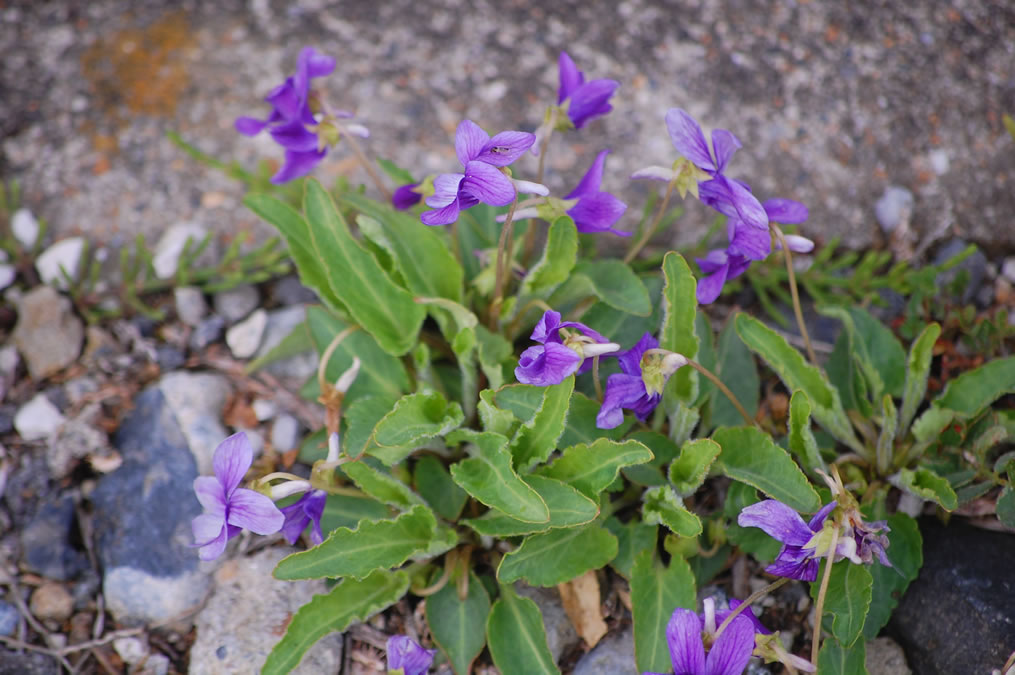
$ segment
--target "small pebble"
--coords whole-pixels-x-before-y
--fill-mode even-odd
[[[911,191],[903,187],[897,186],[889,186],[875,204],[875,214],[878,221],[885,233],[892,233],[902,222],[910,217],[914,203],[914,197]]]
[[[198,351],[203,349],[221,338],[225,325],[225,321],[221,316],[213,315],[199,322],[190,337],[189,345],[192,350]]]
[[[182,322],[189,326],[196,327],[206,315],[209,310],[202,291],[195,287],[179,287],[174,290],[174,298],[177,315]]]
[[[0,599],[0,635],[7,636],[13,635],[17,627],[20,615],[16,607]]]
[[[1001,270],[1002,276],[1010,282],[1015,283],[1015,257],[1006,257],[1002,265]]]
[[[184,222],[175,224],[166,229],[154,249],[152,263],[157,277],[161,279],[171,278],[177,271],[179,260],[187,243],[188,239],[192,242],[189,250],[194,250],[208,234],[205,228],[195,223]]]
[[[289,306],[319,302],[314,292],[304,287],[297,276],[286,276],[274,283],[271,287],[270,294],[273,301],[277,304],[283,306]]]
[[[943,149],[935,149],[929,153],[929,157],[932,168],[937,175],[943,175],[948,172],[950,165],[950,160],[947,151]]]
[[[260,302],[259,292],[255,286],[248,284],[242,284],[230,289],[216,293],[213,297],[213,305],[216,313],[223,317],[230,323],[234,323],[249,315],[257,307]]]
[[[40,225],[32,213],[27,208],[19,208],[13,215],[11,219],[11,229],[14,236],[25,250],[29,250],[34,247],[38,239],[40,231]]]
[[[232,326],[226,333],[226,342],[235,358],[240,359],[247,359],[255,354],[261,342],[268,320],[267,312],[260,308],[243,321]]]
[[[154,653],[149,656],[140,670],[136,675],[168,675],[170,666],[170,660],[166,655],[159,653]]]
[[[300,435],[300,426],[298,420],[291,415],[284,413],[277,416],[272,426],[271,435],[271,443],[275,450],[281,453],[288,452],[297,447]]]
[[[43,621],[63,622],[71,616],[73,609],[73,599],[69,592],[65,589],[63,584],[50,582],[42,585],[32,593],[30,601],[30,608],[35,617]]]
[[[182,367],[186,360],[185,356],[182,351],[174,347],[167,345],[163,345],[156,348],[156,360],[160,368],[164,372],[170,372]]]
[[[67,281],[68,276],[72,281],[78,278],[80,262],[86,246],[86,241],[84,237],[72,237],[60,241],[50,246],[38,256],[35,262],[36,269],[42,282],[60,289],[66,289],[69,285]]]
[[[24,440],[29,441],[44,439],[55,433],[60,426],[64,423],[65,419],[55,405],[43,394],[39,393],[17,411],[14,418],[14,428]]]
[[[138,663],[148,656],[150,650],[147,642],[137,637],[127,637],[119,638],[113,641],[113,647],[117,654],[129,665],[133,665]]]
[[[278,408],[275,402],[269,399],[259,399],[254,400],[251,405],[254,413],[258,421],[263,422],[269,420],[277,414]]]
[[[14,266],[7,264],[0,264],[0,290],[6,288],[12,284],[16,278],[17,274],[17,270]]]

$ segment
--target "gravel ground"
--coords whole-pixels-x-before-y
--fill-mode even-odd
[[[566,48],[589,76],[621,80],[613,114],[554,141],[547,180],[556,189],[572,187],[600,148],[611,147],[605,188],[620,192],[633,207],[625,222],[631,228],[647,187],[626,180],[633,169],[675,158],[661,118],[670,106],[685,107],[707,126],[730,128],[744,141],[732,174],[749,181],[762,199],[779,195],[804,201],[813,211],[807,231],[820,240],[840,235],[854,249],[883,244],[873,205],[889,185],[903,186],[915,195],[911,229],[923,238],[960,235],[996,250],[1015,250],[1015,144],[1003,130],[1002,115],[1015,111],[1015,5],[998,0],[953,0],[949,2],[745,2],[741,0],[628,0],[621,2],[478,1],[463,12],[461,2],[274,0],[194,2],[104,0],[0,3],[0,176],[21,180],[27,205],[49,222],[56,239],[83,232],[114,245],[141,233],[151,237],[177,221],[196,221],[227,237],[245,229],[263,237],[269,230],[240,205],[241,190],[226,178],[184,156],[164,135],[173,129],[207,152],[251,166],[260,158],[281,158],[268,138],[247,139],[231,129],[236,115],[266,113],[261,98],[292,69],[299,49],[308,43],[338,58],[339,68],[325,82],[335,105],[356,111],[373,132],[368,148],[421,174],[455,169],[451,138],[458,120],[469,116],[492,131],[507,128],[534,129],[556,91],[556,54]],[[678,244],[700,236],[706,215],[694,208],[674,236]],[[317,171],[322,178],[357,170],[341,150]],[[536,168],[532,159],[519,163],[519,176]]]

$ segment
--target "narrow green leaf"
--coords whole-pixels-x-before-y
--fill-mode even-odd
[[[535,295],[550,290],[567,279],[576,263],[578,244],[577,230],[572,219],[565,216],[556,219],[549,227],[545,249],[542,256],[530,270],[522,282],[521,295]]]
[[[728,322],[720,334],[718,339],[716,375],[728,387],[741,403],[749,415],[757,415],[761,386],[756,362],[751,353],[737,333],[734,322]],[[713,393],[711,422],[715,427],[740,425],[744,423],[743,417],[729,399],[720,390]]]
[[[383,349],[394,356],[401,356],[413,348],[426,311],[414,302],[409,292],[393,283],[371,254],[353,238],[330,196],[316,180],[311,178],[305,184],[304,208],[313,253],[326,262],[324,270],[331,288],[358,323],[375,338]]]
[[[722,448],[719,458],[719,468],[730,477],[761,490],[773,498],[800,512],[815,512],[821,505],[818,496],[800,469],[786,451],[774,444],[769,435],[753,427],[725,427],[714,431],[713,438]]]
[[[562,481],[571,485],[588,497],[596,499],[599,493],[616,479],[621,468],[651,461],[653,456],[650,450],[640,442],[631,440],[618,442],[607,439],[598,439],[590,445],[582,444],[569,447],[562,452],[561,456],[548,465],[539,469],[539,474]]]
[[[607,530],[595,523],[583,527],[553,530],[527,537],[518,548],[503,557],[497,571],[497,579],[504,584],[523,579],[532,585],[550,587],[573,579],[590,570],[600,569],[617,555],[617,539]]]
[[[846,559],[833,566],[824,605],[825,613],[832,615],[832,633],[839,642],[845,646],[851,646],[861,634],[871,600],[872,577],[866,566],[855,564]],[[811,596],[815,601],[820,587],[820,583],[811,583]],[[826,561],[822,562],[818,578],[823,578]]]
[[[866,656],[866,644],[862,641],[858,641],[850,647],[844,647],[833,639],[826,639],[822,645],[819,654],[817,668],[820,675],[869,675],[865,664]]]
[[[650,314],[652,310],[651,302],[646,288],[630,267],[619,260],[608,259],[591,261],[586,260],[578,263],[574,269],[574,273],[585,277],[591,282],[595,295],[602,301],[615,308],[637,315],[645,316]]]
[[[873,640],[888,622],[892,613],[911,582],[916,578],[923,563],[922,546],[922,537],[915,520],[904,513],[896,513],[888,518],[889,531],[887,536],[890,542],[886,552],[893,567],[883,566],[876,560],[869,568],[873,581],[871,603],[863,629],[864,639]]]
[[[664,256],[662,267],[665,283],[663,290],[663,317],[659,337],[659,348],[681,354],[690,359],[695,359],[698,349],[698,340],[695,330],[695,321],[697,304],[696,295],[696,280],[685,260],[678,253],[671,251]],[[682,368],[671,377],[669,385],[676,394],[679,400],[688,404],[692,402],[696,383],[691,381],[697,379],[697,372],[690,368]]]
[[[788,446],[790,451],[804,467],[808,472],[814,475],[817,468],[827,472],[827,467],[818,449],[816,440],[810,426],[810,418],[811,406],[806,394],[801,389],[792,394],[790,402],[788,437]]]
[[[570,375],[561,383],[544,388],[542,403],[531,419],[520,426],[510,443],[509,449],[514,459],[514,464],[517,470],[525,472],[534,465],[545,461],[556,447],[557,442],[564,430],[566,418],[574,385],[574,376]]]
[[[460,429],[447,437],[448,444],[466,440],[470,442],[471,457],[451,466],[451,474],[454,481],[476,499],[487,506],[497,509],[518,520],[535,523],[545,523],[549,521],[549,512],[545,503],[535,490],[519,478],[512,466],[512,458],[507,448],[508,438],[491,432],[465,434]]]
[[[915,415],[918,408],[924,399],[933,355],[933,348],[941,332],[941,326],[935,322],[927,325],[912,344],[907,360],[907,366],[902,406],[899,416],[899,422],[898,433],[900,438],[904,438]]]
[[[757,320],[741,312],[735,319],[736,330],[746,345],[765,360],[780,377],[790,391],[803,390],[808,396],[813,407],[812,415],[832,435],[855,451],[863,455],[867,453],[856,437],[836,392],[817,368],[806,363],[802,355],[787,343],[785,339]]]
[[[635,656],[638,671],[669,672],[672,668],[666,634],[666,626],[675,608],[695,609],[696,599],[696,587],[694,577],[688,563],[679,556],[672,557],[668,568],[654,561],[653,551],[642,551],[636,558],[631,573],[631,601],[634,624]]]
[[[895,397],[901,396],[906,375],[905,365],[906,357],[904,349],[890,329],[860,307],[825,307],[818,310],[823,314],[838,318],[843,321],[844,327],[854,335],[853,342],[855,353],[860,359],[865,374],[870,382],[878,382],[881,386],[873,388],[873,395],[878,398],[884,393],[888,393]]]
[[[495,602],[487,620],[487,640],[494,663],[502,673],[522,673],[534,675],[560,673],[549,650],[542,614],[534,601],[516,594],[511,586],[501,585],[499,599]]]
[[[1003,488],[996,502],[995,510],[999,521],[1004,525],[1010,528],[1015,527],[1015,491],[1010,485]]]
[[[372,498],[352,495],[328,495],[321,521],[322,531],[326,537],[331,531],[340,527],[354,528],[363,520],[377,521],[386,518],[391,514],[388,507]]]
[[[383,446],[419,445],[422,441],[441,435],[445,435],[460,426],[465,419],[460,405],[456,402],[449,403],[439,392],[411,394],[402,398],[388,414],[377,423],[374,432],[374,441]]]
[[[913,437],[920,443],[929,443],[934,441],[955,418],[955,414],[952,410],[931,406],[924,411],[912,424]]]
[[[450,582],[427,599],[425,609],[427,622],[436,643],[447,656],[456,675],[467,675],[474,660],[482,650],[486,641],[485,629],[490,609],[490,601],[481,581],[470,571],[467,596],[463,601],[458,597],[457,583]]]
[[[670,464],[668,478],[676,491],[681,497],[687,497],[694,493],[704,482],[712,465],[722,449],[715,441],[708,439],[700,439],[686,442],[681,448],[679,457]]]
[[[1015,356],[990,361],[977,368],[962,374],[949,382],[944,391],[932,404],[937,407],[953,411],[962,417],[971,417],[978,414],[1002,395],[1015,392]]]
[[[307,650],[321,638],[332,632],[343,631],[355,622],[362,622],[398,601],[409,588],[409,575],[402,571],[377,570],[362,580],[344,579],[326,594],[315,595],[310,602],[299,609],[287,626],[285,635],[273,648],[261,670],[262,675],[284,675],[297,667]]]
[[[423,501],[408,486],[389,474],[374,468],[364,461],[356,461],[343,464],[342,469],[348,478],[354,482],[363,492],[383,503],[406,512],[416,506],[424,506]]]
[[[492,332],[482,325],[477,325],[475,329],[478,359],[482,370],[488,381],[489,389],[494,390],[502,386],[505,381],[506,362],[513,356],[511,344],[502,336]]]
[[[546,531],[552,528],[573,527],[591,522],[599,515],[599,508],[596,502],[583,495],[573,487],[563,482],[536,475],[523,477],[524,482],[534,489],[541,497],[549,510],[550,517],[547,523],[528,523],[512,518],[497,510],[492,509],[481,517],[462,521],[480,534],[502,538]]]
[[[414,482],[417,490],[422,498],[442,517],[453,522],[457,520],[468,497],[467,493],[455,484],[442,462],[434,456],[426,455],[416,461],[414,469]]]
[[[641,552],[655,550],[658,536],[658,527],[635,520],[624,523],[612,516],[603,523],[607,529],[618,538],[618,555],[609,563],[617,572],[630,581],[635,560]]]
[[[894,445],[898,423],[898,416],[891,394],[885,394],[882,400],[881,413],[881,429],[876,448],[876,463],[878,472],[885,476],[889,471],[894,459]]]
[[[431,512],[425,506],[418,506],[394,519],[374,522],[362,521],[355,530],[340,528],[332,532],[322,544],[309,550],[289,555],[280,561],[274,572],[276,579],[287,580],[349,576],[362,579],[378,568],[391,568],[402,564],[412,555],[428,549],[436,528],[436,522]]]
[[[700,519],[694,514],[688,511],[680,498],[670,485],[647,489],[643,497],[642,514],[645,522],[651,524],[663,524],[676,534],[685,537],[695,537],[702,533],[702,525]]]
[[[928,468],[921,467],[915,470],[904,469],[898,474],[899,486],[904,489],[926,500],[934,501],[950,512],[959,506],[957,496],[948,481]]]

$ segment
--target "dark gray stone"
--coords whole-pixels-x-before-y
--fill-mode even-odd
[[[274,303],[283,306],[289,306],[303,304],[315,303],[320,302],[314,292],[302,285],[298,277],[290,275],[277,280],[270,288],[270,297]]]
[[[924,541],[924,564],[917,579],[909,587],[889,623],[889,634],[902,645],[913,672],[923,675],[954,675],[958,673],[988,673],[1004,664],[1015,644],[1015,578],[1012,574],[1012,562],[1015,558],[1015,536],[971,527],[954,518],[947,528],[934,519],[925,518],[919,522]]]
[[[945,287],[955,282],[960,273],[964,272],[967,282],[960,292],[957,298],[962,304],[968,304],[975,298],[984,280],[987,260],[985,255],[979,248],[954,268],[938,275],[937,281],[938,287]],[[934,265],[940,265],[949,261],[967,248],[970,243],[961,239],[953,239],[942,246],[934,258]]]
[[[0,675],[60,675],[61,669],[59,664],[54,658],[44,654],[33,652],[18,653],[0,647]]]
[[[573,675],[639,675],[635,660],[633,631],[630,627],[621,632],[609,634],[605,637],[590,651],[579,660],[574,669]]]
[[[87,555],[73,547],[71,539],[74,534],[76,516],[74,498],[70,494],[44,503],[20,534],[24,565],[29,569],[47,578],[63,581],[74,578],[89,566]]]
[[[198,474],[195,461],[179,423],[158,386],[152,386],[137,397],[134,409],[115,436],[114,442],[124,459],[122,467],[100,479],[93,495],[97,551],[104,571],[103,590],[107,606],[117,620],[126,623],[159,622],[178,615],[203,601],[210,584],[208,574],[210,566],[200,564],[195,549],[191,548],[191,520],[202,511],[191,485]]]
[[[221,316],[213,315],[202,320],[194,329],[191,335],[189,345],[192,350],[201,350],[220,339],[223,333],[225,326],[225,321]]]
[[[13,635],[17,627],[20,616],[18,609],[13,605],[0,599],[0,635],[9,636]]]
[[[156,359],[160,369],[164,372],[170,372],[182,367],[185,362],[186,358],[182,351],[174,347],[167,345],[163,345],[156,348]]]

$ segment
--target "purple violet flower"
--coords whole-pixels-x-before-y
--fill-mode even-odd
[[[396,673],[400,672],[404,675],[427,675],[437,650],[426,650],[406,635],[397,635],[389,638],[387,642],[387,665],[389,673],[393,671]]]
[[[558,60],[559,76],[558,105],[563,105],[567,102],[567,114],[576,129],[581,129],[587,121],[595,117],[606,115],[613,109],[608,101],[619,86],[619,82],[609,79],[598,79],[585,82],[584,74],[567,53],[562,51]]]
[[[464,173],[442,174],[434,179],[434,194],[426,199],[426,204],[436,210],[422,213],[421,220],[428,225],[446,225],[456,221],[460,211],[474,206],[480,202],[495,206],[504,206],[512,202],[516,194],[516,184],[498,169],[511,164],[535,142],[535,135],[517,131],[505,131],[491,137],[471,120],[463,120],[458,126],[455,139],[456,153],[464,168]]]
[[[321,529],[321,521],[327,497],[327,492],[320,489],[314,489],[306,492],[295,502],[280,509],[285,518],[284,523],[281,528],[281,532],[289,544],[294,545],[308,525],[312,523],[310,538],[312,544],[316,546],[322,543],[324,538]]]
[[[630,236],[632,233],[617,230],[612,227],[620,218],[626,210],[626,204],[610,193],[600,190],[606,156],[611,151],[603,150],[598,155],[575,189],[565,196],[565,200],[578,199],[577,203],[566,212],[573,220],[579,232],[590,233],[611,232],[620,236]]]
[[[229,437],[219,444],[214,453],[213,462],[215,477],[203,476],[194,479],[194,490],[205,512],[192,520],[192,528],[196,546],[200,548],[199,557],[203,560],[213,560],[222,554],[228,540],[246,529],[262,535],[275,533],[282,527],[285,518],[269,497],[249,489],[239,488],[240,483],[252,464],[253,452],[245,433],[240,432]]]
[[[400,186],[392,193],[392,205],[399,210],[406,210],[413,207],[422,200],[422,196],[417,190],[419,183],[413,183]]]
[[[630,409],[640,420],[645,421],[661,401],[663,388],[670,375],[689,361],[682,355],[658,350],[658,341],[646,332],[638,343],[629,350],[616,354],[622,372],[608,376],[602,405],[596,419],[596,426],[601,429],[612,429],[623,423],[623,409]]]
[[[732,610],[716,612],[706,604],[706,611],[703,615],[683,608],[675,609],[667,625],[666,636],[675,675],[742,675],[750,660],[755,644],[755,627],[746,615],[750,613],[749,609],[734,618],[714,640],[706,656],[703,635],[712,638],[717,628]],[[645,673],[645,675],[660,675],[655,673]],[[711,597],[704,602],[710,603]]]
[[[552,310],[545,312],[530,336],[537,344],[525,350],[519,358],[519,365],[515,370],[515,375],[519,382],[539,386],[547,386],[558,384],[572,374],[591,364],[590,357],[611,353],[619,349],[619,345],[610,342],[602,335],[580,322],[561,322],[561,314]],[[577,332],[567,331],[566,339],[561,337],[561,329],[574,328]]]

